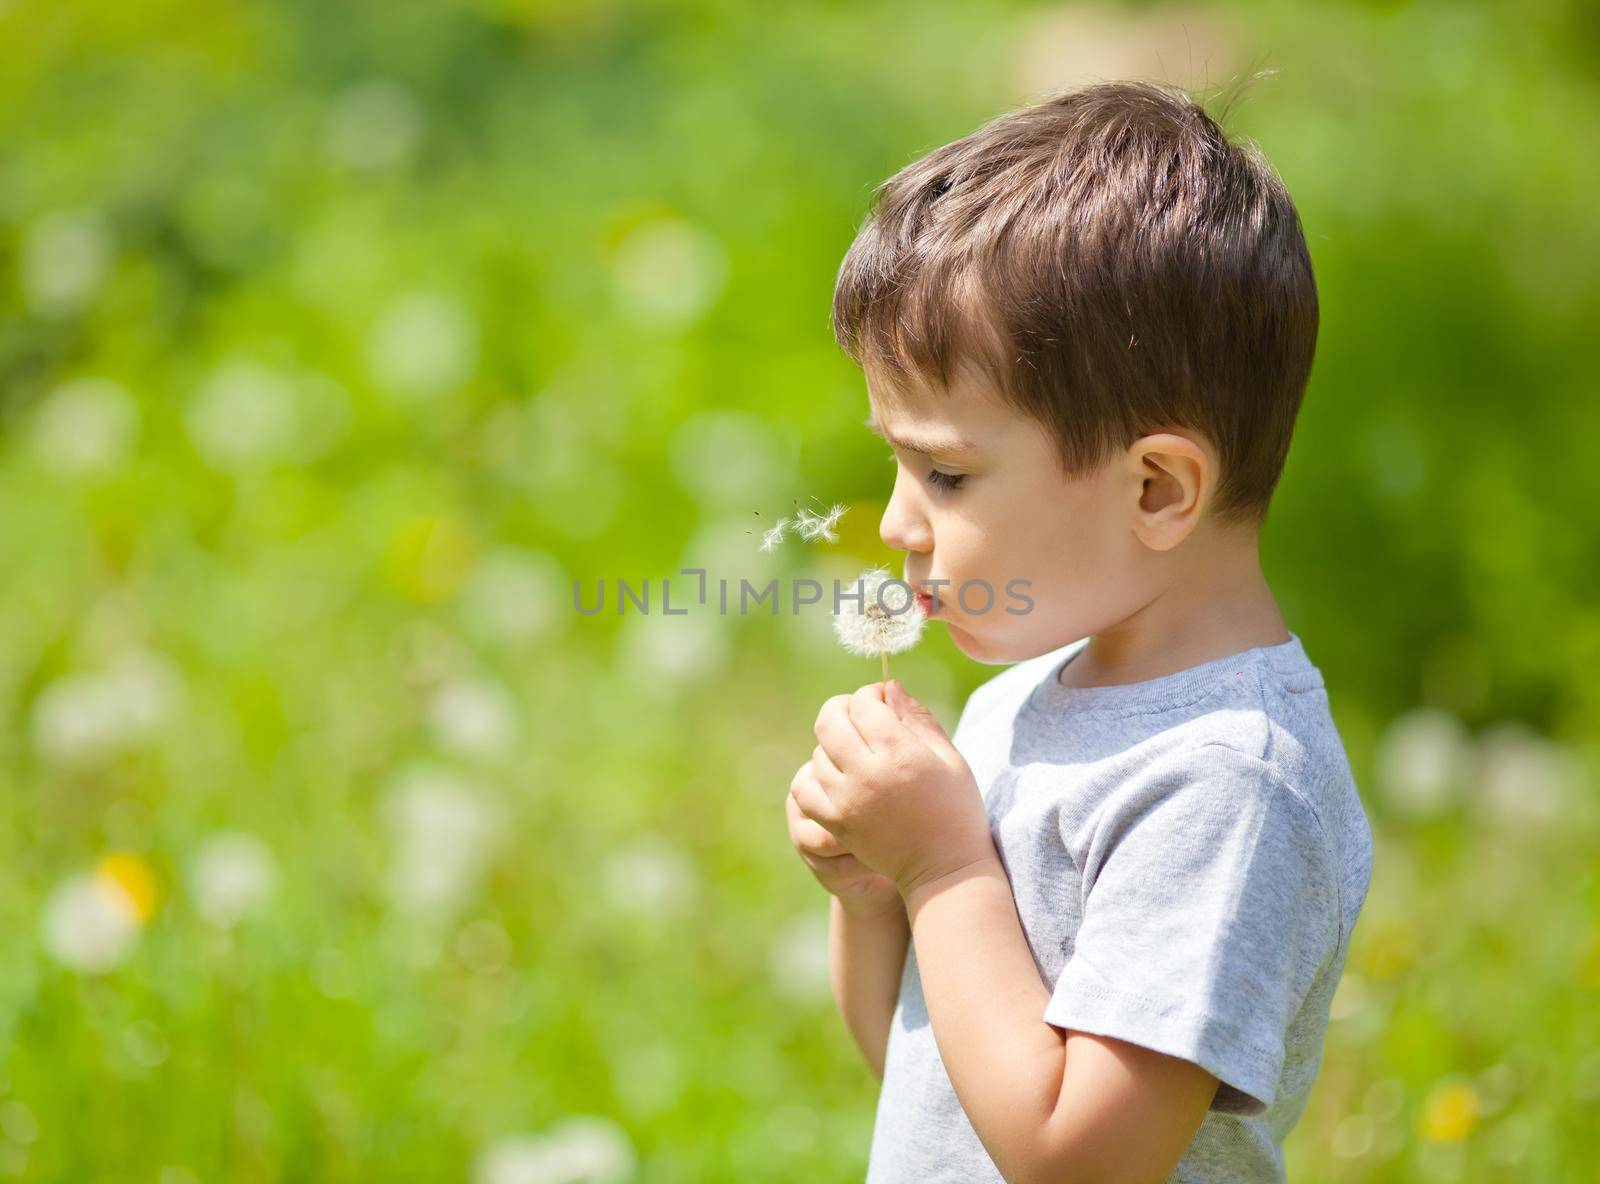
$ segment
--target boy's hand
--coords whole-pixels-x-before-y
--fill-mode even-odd
[[[795,785],[812,778],[810,759],[800,767],[791,783],[791,792],[785,800],[791,843],[824,889],[838,898],[846,912],[859,917],[886,916],[903,911],[903,902],[893,881],[865,866],[823,827],[800,812],[794,792]]]
[[[826,830],[865,866],[890,880],[903,897],[913,889],[996,854],[984,803],[970,768],[931,714],[894,681],[863,686],[852,695],[835,695],[824,704],[813,727],[819,741],[810,763],[810,777],[797,776],[790,792],[800,813]]]

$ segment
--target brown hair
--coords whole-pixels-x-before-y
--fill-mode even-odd
[[[1296,209],[1280,179],[1252,142],[1233,143],[1199,103],[1177,87],[1142,81],[1112,81],[1076,88],[1003,115],[916,160],[876,187],[869,216],[841,264],[831,309],[835,338],[855,363],[883,362],[893,383],[916,377],[944,389],[957,366],[972,365],[992,380],[1007,402],[1051,430],[1068,477],[1083,477],[1142,434],[1175,426],[1201,431],[1218,451],[1222,472],[1210,513],[1222,523],[1260,525],[1281,472],[1313,359],[1319,315],[1313,270]]]

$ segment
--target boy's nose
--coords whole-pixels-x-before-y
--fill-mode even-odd
[[[925,517],[912,504],[913,500],[902,491],[903,482],[897,481],[896,490],[885,510],[880,522],[880,539],[893,550],[922,553],[931,550],[932,534]]]

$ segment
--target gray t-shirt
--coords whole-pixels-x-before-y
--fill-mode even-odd
[[[1329,1007],[1371,876],[1372,837],[1319,672],[1292,631],[1286,644],[1258,647],[1141,683],[1083,688],[1064,687],[1056,677],[1087,639],[1010,667],[971,694],[952,739],[975,773],[1038,973],[1052,992],[1041,1022],[1125,1040],[1198,1063],[1221,1080],[1216,1099],[1170,1179],[1186,1184],[1284,1181],[1281,1142],[1302,1113],[1319,1066]],[[866,1180],[871,1184],[1002,1181],[953,1091],[935,1043],[912,945],[907,956],[891,1028]]]

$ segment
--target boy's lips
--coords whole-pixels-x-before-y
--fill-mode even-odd
[[[942,611],[943,606],[941,601],[938,609],[936,610],[932,596],[926,592],[919,590],[915,594],[919,605],[925,615],[932,617],[937,616],[939,611]]]

